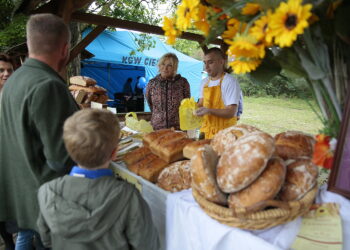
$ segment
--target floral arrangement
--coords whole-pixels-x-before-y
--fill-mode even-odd
[[[348,25],[350,17],[350,1],[343,0],[311,0],[303,2],[299,0],[194,0],[182,0],[173,17],[164,17],[164,23],[163,28],[167,37],[167,42],[171,44],[175,43],[176,37],[180,37],[182,32],[192,29],[199,30],[206,38],[204,43],[208,44],[216,38],[221,38],[226,45],[229,58],[229,64],[235,74],[248,74],[253,79],[260,82],[266,82],[276,75],[280,74],[296,77],[302,77],[306,79],[320,108],[319,116],[325,126],[323,133],[336,137],[339,130],[342,114],[342,108],[345,101],[348,83],[350,52],[348,48],[350,41],[350,29]]]

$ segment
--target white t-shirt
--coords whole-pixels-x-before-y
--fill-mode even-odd
[[[225,73],[221,86],[221,92],[224,105],[226,106],[230,105],[235,104],[238,106],[240,97],[240,94],[241,90],[238,82],[236,78],[229,74]],[[200,90],[199,98],[203,98],[203,91],[204,85],[208,82],[209,78],[207,77],[202,80]],[[220,82],[220,79],[216,80],[210,80],[208,87],[218,86]]]

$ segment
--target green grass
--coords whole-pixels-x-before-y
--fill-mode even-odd
[[[290,99],[266,97],[244,97],[244,107],[243,114],[239,122],[255,126],[264,131],[274,135],[281,132],[289,130],[297,130],[312,134],[317,134],[322,127],[322,123],[317,116],[312,110],[305,100],[299,99]],[[317,107],[315,103],[311,101],[313,107]]]

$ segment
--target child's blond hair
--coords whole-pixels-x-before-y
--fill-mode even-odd
[[[113,152],[116,148],[118,144],[120,131],[119,122],[116,116],[111,112],[106,110],[90,109],[83,109],[74,114],[65,121],[63,135],[64,142],[67,150],[72,159],[81,166],[88,168],[94,168],[102,165],[110,159]]]

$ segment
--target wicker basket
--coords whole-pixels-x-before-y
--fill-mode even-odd
[[[193,195],[195,199],[202,208],[209,216],[223,224],[244,229],[254,230],[265,229],[289,222],[306,213],[314,201],[317,191],[317,185],[312,189],[301,199],[297,201],[285,202],[272,201],[265,203],[265,206],[276,206],[279,208],[272,208],[257,212],[252,212],[244,209],[236,210],[221,206],[209,201],[202,197],[196,189],[192,188]],[[262,208],[261,204],[257,207]]]

